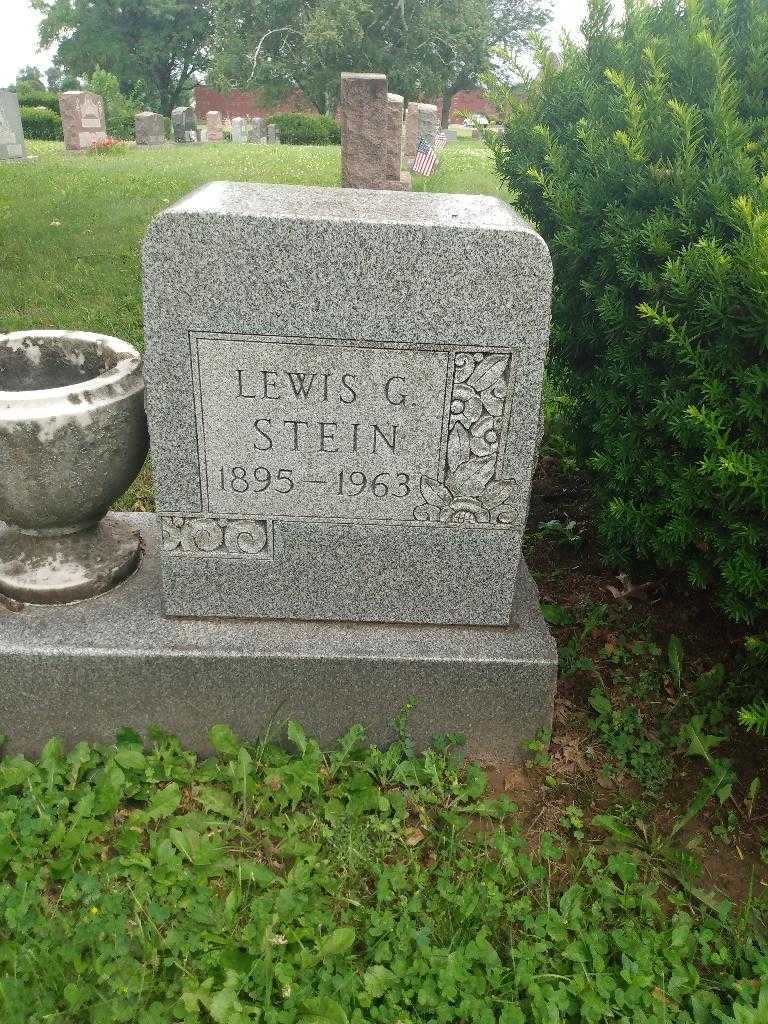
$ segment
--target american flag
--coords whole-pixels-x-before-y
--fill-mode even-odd
[[[446,146],[448,141],[446,132],[442,131],[436,136],[435,146],[434,148],[438,155],[439,155]]]
[[[426,140],[422,140],[419,144],[417,151],[416,157],[412,166],[412,172],[418,175],[426,176],[430,176],[434,173],[438,159],[436,151]]]

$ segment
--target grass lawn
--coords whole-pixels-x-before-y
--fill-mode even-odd
[[[768,1024],[768,802],[765,783],[766,741],[740,730],[734,712],[750,698],[753,678],[737,655],[744,637],[680,580],[619,577],[600,561],[591,524],[589,484],[574,468],[556,397],[550,394],[548,431],[533,496],[527,551],[559,649],[561,668],[554,734],[532,744],[527,765],[466,764],[446,739],[421,756],[411,749],[403,719],[400,742],[387,752],[368,748],[359,730],[325,753],[291,723],[288,748],[244,744],[225,727],[211,732],[217,756],[203,760],[161,734],[147,747],[127,729],[108,747],[48,745],[39,759],[0,758],[0,1024],[599,1024]],[[0,328],[58,327],[108,332],[142,345],[138,246],[153,214],[205,181],[224,178],[329,185],[339,182],[339,149],[218,145],[126,151],[105,156],[67,156],[60,145],[40,143],[34,165],[0,165]],[[467,141],[450,146],[437,174],[418,189],[503,194],[483,145]],[[151,482],[146,474],[125,500],[128,506],[151,508]]]

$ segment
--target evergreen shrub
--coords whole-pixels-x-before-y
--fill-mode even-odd
[[[20,91],[17,96],[20,107],[44,107],[59,114],[59,103],[58,94],[54,92],[44,91],[36,91],[32,92]]]
[[[540,52],[541,76],[530,84],[525,102],[509,100],[504,134],[492,143],[500,173],[549,242],[555,265],[553,359],[574,383],[578,434],[595,477],[600,532],[611,558],[637,560],[686,574],[692,586],[715,588],[727,613],[740,622],[759,619],[768,609],[768,160],[765,149],[768,106],[768,12],[762,0],[670,0],[631,4],[621,25],[611,24],[609,0],[591,0],[583,47],[568,43],[560,60]]]
[[[302,145],[340,145],[340,128],[334,118],[326,115],[292,114],[278,114],[267,118],[268,123],[278,125],[280,129],[280,138],[283,143]]]
[[[61,118],[59,114],[45,107],[36,107],[20,106],[20,113],[25,139],[59,141],[63,139],[63,134]]]

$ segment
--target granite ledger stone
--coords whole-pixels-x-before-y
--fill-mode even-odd
[[[135,114],[135,139],[137,145],[161,145],[165,143],[165,124],[163,116],[157,113],[145,111]]]
[[[17,94],[5,89],[0,89],[0,161],[7,160],[22,160],[26,158],[23,130]]]
[[[342,186],[348,188],[383,188],[387,178],[388,124],[387,77],[381,74],[342,73],[340,107],[342,162]]]
[[[158,725],[200,752],[210,751],[209,730],[213,724],[230,724],[247,742],[269,733],[274,737],[289,718],[297,719],[323,744],[333,743],[353,724],[363,723],[372,742],[385,744],[397,738],[392,722],[403,704],[414,703],[408,730],[418,747],[426,747],[436,733],[464,733],[470,755],[519,760],[527,740],[551,725],[556,664],[556,649],[538,610],[536,590],[524,569],[515,598],[516,629],[378,624],[175,619],[165,617],[161,607],[158,523],[153,515],[112,513],[121,529],[139,533],[145,554],[137,573],[120,586],[98,599],[50,608],[24,607],[11,611],[0,603],[0,716],[9,734],[4,753],[36,756],[53,734],[70,746],[83,741],[113,743],[118,730],[128,724],[142,732]]]
[[[94,93],[86,91],[70,91],[59,94],[59,102],[65,146],[67,150],[76,152],[86,150],[107,138],[105,122],[104,103],[102,97]]]
[[[537,441],[542,382],[550,319],[551,263],[546,245],[531,227],[499,198],[422,194],[213,182],[156,217],[146,236],[143,252],[146,354],[146,391],[162,542],[164,604],[168,615],[507,625],[513,608]]]

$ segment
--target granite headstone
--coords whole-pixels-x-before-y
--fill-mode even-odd
[[[248,119],[244,117],[233,117],[231,123],[231,131],[233,143],[244,144],[248,142],[249,138],[249,126]]]
[[[386,189],[409,191],[411,187],[410,173],[402,171],[403,143],[403,122],[404,100],[401,95],[389,93],[387,99],[388,120],[386,162]]]
[[[219,111],[209,110],[206,116],[206,141],[211,142],[219,142],[223,140],[224,136],[222,119]]]
[[[163,116],[157,113],[145,111],[135,114],[135,140],[137,145],[161,145],[165,143],[165,124]]]
[[[194,143],[199,141],[195,110],[190,106],[180,106],[173,109],[171,118],[172,122],[173,134],[174,141],[178,143]]]
[[[67,150],[76,152],[86,150],[107,138],[106,130],[104,104],[102,97],[90,91],[68,91],[59,94],[59,102],[65,146]]]
[[[23,131],[17,94],[5,89],[0,89],[0,160],[25,160],[26,156]]]
[[[387,179],[387,148],[388,128],[387,77],[381,74],[342,73],[340,111],[342,162],[342,186],[349,188],[383,188]]]
[[[147,403],[152,438],[156,501],[163,532],[164,602],[169,615],[186,615],[505,625],[513,605],[537,442],[542,381],[549,322],[551,266],[547,248],[535,231],[501,200],[482,197],[210,183],[154,220],[144,243],[144,273]]]

